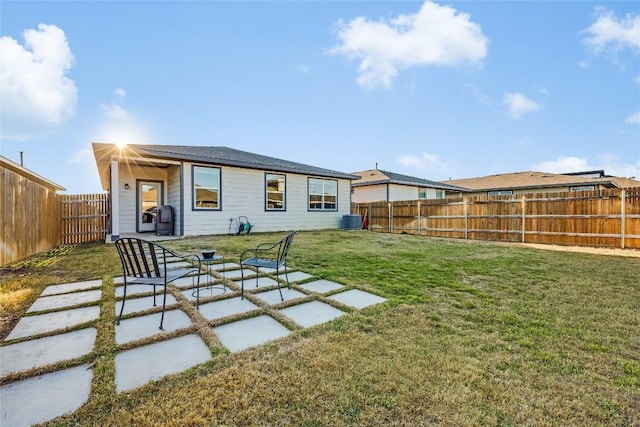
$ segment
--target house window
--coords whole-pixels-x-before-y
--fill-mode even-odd
[[[266,211],[285,211],[286,191],[286,180],[285,175],[265,173]]]
[[[578,186],[574,187],[570,187],[570,191],[574,192],[583,191],[591,191],[595,190],[595,186]]]
[[[201,209],[204,210],[214,209],[218,210],[221,208],[220,199],[221,170],[218,168],[198,166],[193,166],[192,172],[193,192],[193,210]]]
[[[418,198],[421,199],[427,199],[427,189],[425,188],[419,188],[418,191]]]
[[[314,178],[309,178],[308,182],[309,190],[308,192],[309,196],[309,210],[318,211],[333,211],[337,210],[337,198],[338,182],[335,180],[329,180]]]
[[[493,196],[508,195],[512,195],[514,191],[510,190],[499,190],[497,191],[490,191],[488,192],[488,196]]]
[[[436,199],[444,199],[445,197],[445,191],[440,189],[438,190],[436,190]]]

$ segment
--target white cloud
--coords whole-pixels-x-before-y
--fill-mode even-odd
[[[300,73],[305,75],[309,73],[310,69],[309,66],[308,66],[304,64],[298,64],[296,67],[296,68]]]
[[[65,76],[73,64],[74,58],[63,30],[53,25],[39,24],[37,30],[31,29],[23,31],[25,43],[23,47],[14,38],[3,36],[0,40],[0,97],[2,101],[2,137],[14,139],[28,139],[52,129],[74,115],[77,102],[77,89],[74,81]]]
[[[640,112],[639,112],[626,117],[625,122],[627,124],[640,124]]]
[[[103,112],[104,117],[110,120],[121,121],[129,121],[130,117],[129,113],[120,106],[115,104],[110,104],[108,105],[104,104],[100,104],[100,107]]]
[[[360,86],[368,90],[378,88],[389,88],[397,75],[399,70],[413,66],[426,65],[441,65],[454,66],[466,63],[480,63],[487,53],[488,40],[482,32],[480,26],[470,20],[470,15],[458,11],[448,6],[441,6],[427,0],[417,13],[373,21],[363,17],[358,17],[347,23],[340,20],[337,24],[337,32],[338,44],[328,52],[360,61],[357,82]]]
[[[117,98],[122,99],[126,96],[126,92],[125,89],[121,88],[118,88],[114,90],[114,94]]]
[[[595,168],[591,167],[586,159],[577,157],[570,156],[566,157],[562,156],[555,160],[545,161],[533,166],[533,169],[537,171],[553,173],[566,173],[590,170]]]
[[[400,155],[396,156],[395,162],[405,167],[421,170],[444,170],[447,166],[445,162],[441,161],[437,155],[426,152],[424,152],[419,156],[408,154],[410,155]]]
[[[504,93],[503,97],[503,101],[507,107],[508,116],[515,120],[517,120],[526,114],[534,112],[542,108],[540,105],[530,100],[524,95],[520,93]]]
[[[599,53],[609,45],[615,50],[621,50],[627,48],[634,50],[640,50],[640,14],[631,13],[619,18],[612,12],[603,7],[596,7],[595,12],[595,22],[582,32],[589,34],[584,41],[595,53]]]
[[[562,156],[555,160],[545,161],[532,166],[533,170],[552,173],[565,173],[594,170],[604,170],[607,175],[623,177],[640,177],[640,158],[635,164],[627,163],[621,163],[618,157],[613,154],[598,155],[594,164],[585,158],[569,156],[566,157]]]

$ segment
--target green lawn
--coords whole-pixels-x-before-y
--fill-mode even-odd
[[[53,425],[261,425],[330,426],[507,425],[640,425],[640,258],[553,251],[488,243],[338,230],[297,233],[290,254],[290,267],[386,297],[390,302],[350,313],[325,325],[296,331],[285,339],[233,355],[212,345],[212,361],[123,395],[116,395],[113,377],[115,352],[112,277],[121,273],[114,245],[83,245],[35,257],[3,273],[0,279],[0,305],[4,324],[24,312],[47,284],[104,278],[104,297],[95,352],[87,359],[96,365],[90,402],[73,415],[59,420]],[[181,252],[213,247],[235,262],[243,249],[280,238],[284,233],[192,238],[165,243]],[[206,324],[194,328],[204,335],[211,334]],[[3,326],[2,337],[10,332]]]

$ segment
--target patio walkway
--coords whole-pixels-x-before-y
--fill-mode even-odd
[[[193,313],[193,277],[177,280],[170,288],[172,294],[168,295],[163,330],[158,329],[161,312],[151,312],[153,296],[150,286],[136,285],[129,287],[123,319],[115,328],[114,341],[120,350],[115,357],[115,375],[116,393],[128,392],[147,383],[203,363],[211,359],[210,347],[223,347],[233,353],[287,336],[298,329],[312,327],[332,320],[355,310],[386,301],[383,297],[325,280],[319,280],[306,273],[298,271],[288,272],[292,289],[282,288],[284,302],[280,298],[276,280],[285,280],[268,271],[256,280],[256,276],[245,278],[245,299],[240,298],[239,264],[228,263],[211,273],[215,276],[201,275],[201,283],[212,284],[208,289],[201,288],[199,309],[196,313],[211,329],[219,342],[212,342],[192,331],[193,322],[187,313]],[[83,357],[94,351],[102,297],[102,280],[48,286],[4,341],[0,351],[0,378],[24,372],[34,372],[34,376],[0,385],[0,426],[27,426],[48,421],[78,409],[89,399],[94,366],[82,364]],[[116,309],[119,313],[122,291],[122,278],[115,278]],[[61,362],[79,360],[73,367],[58,370],[52,369]],[[162,363],[149,363],[150,360],[162,360]],[[221,280],[223,271],[226,281]]]

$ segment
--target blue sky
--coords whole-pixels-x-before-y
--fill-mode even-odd
[[[528,170],[555,172],[602,169],[613,175],[640,177],[640,2],[574,1],[557,2],[487,1],[416,2],[412,1],[262,1],[258,2],[52,1],[0,1],[1,28],[1,102],[0,154],[18,163],[22,150],[26,167],[75,193],[101,191],[90,142],[111,142],[225,146],[345,172],[378,168],[432,180],[457,179]]]

